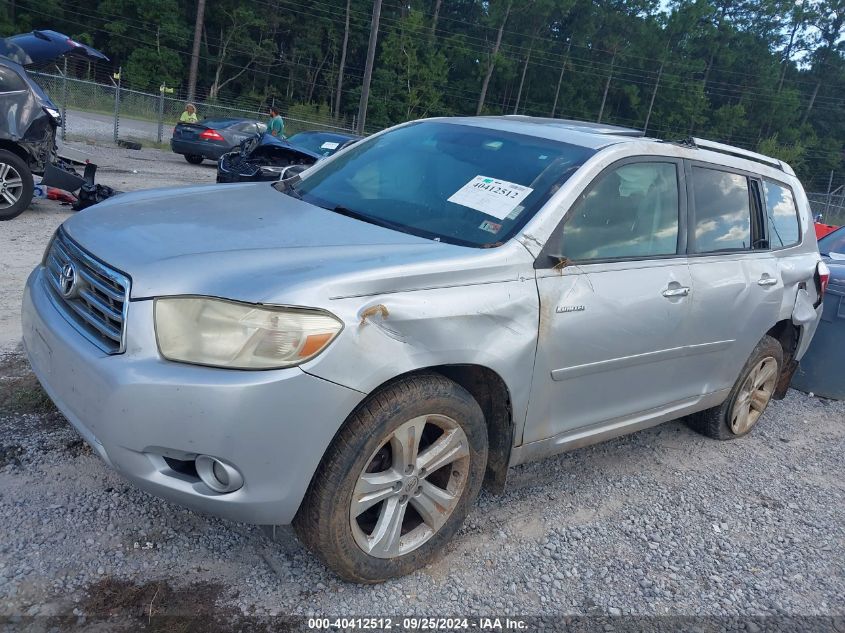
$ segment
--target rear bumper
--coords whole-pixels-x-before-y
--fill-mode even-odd
[[[128,312],[127,353],[109,356],[84,339],[50,302],[45,289],[41,266],[31,274],[25,290],[22,314],[24,345],[35,374],[59,409],[105,462],[142,489],[189,508],[238,521],[263,524],[284,524],[292,521],[323,454],[341,424],[365,395],[292,368],[272,371],[231,371],[168,362],[159,357],[155,347],[152,301],[133,301]],[[173,471],[163,458],[190,459],[197,455],[208,455],[228,461],[242,473],[245,483],[237,492],[218,494],[195,477]]]
[[[208,159],[218,160],[224,154],[232,150],[232,148],[222,144],[218,145],[208,141],[191,141],[171,138],[170,143],[171,148],[174,153],[185,155],[198,155]]]

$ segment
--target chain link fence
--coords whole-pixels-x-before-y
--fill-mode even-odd
[[[174,98],[165,91],[156,94],[128,89],[115,82],[111,85],[43,72],[29,72],[63,113],[64,125],[60,132],[62,139],[106,141],[116,142],[118,139],[165,143],[169,140],[173,128],[184,110],[185,101]],[[201,122],[205,119],[233,118],[266,121],[270,116],[256,104],[247,104],[194,101]],[[301,118],[287,114],[284,118],[286,135],[290,135],[303,130],[319,130],[352,132],[354,126],[345,121],[338,121],[329,116],[315,115]]]
[[[809,193],[807,194],[814,216],[818,217],[820,214],[822,223],[838,226],[845,225],[845,184],[829,194],[825,193]]]

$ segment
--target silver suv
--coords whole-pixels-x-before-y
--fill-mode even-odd
[[[772,398],[781,398],[816,329],[827,272],[819,256],[806,195],[791,169],[778,160],[698,139],[678,144],[643,138],[633,130],[558,120],[500,117],[416,121],[379,133],[285,181],[151,191],[122,195],[71,218],[58,230],[27,286],[23,306],[24,342],[34,370],[58,407],[104,460],[140,487],[182,505],[239,521],[294,525],[301,539],[341,576],[357,582],[376,582],[418,569],[442,550],[469,512],[484,480],[493,490],[504,487],[509,467],[686,416],[694,427],[714,439],[732,439],[750,432]]]

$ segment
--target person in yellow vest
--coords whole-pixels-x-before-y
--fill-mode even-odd
[[[193,103],[187,103],[183,112],[180,117],[180,122],[185,123],[198,123],[198,118],[196,108]]]

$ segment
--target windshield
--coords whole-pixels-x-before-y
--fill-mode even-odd
[[[344,143],[348,142],[352,138],[330,133],[301,132],[288,138],[289,143],[324,157],[330,156],[339,150]]]
[[[296,193],[312,204],[405,232],[455,244],[477,247],[496,246],[513,236],[595,150],[535,137],[459,124],[431,121],[415,123],[360,142],[322,168],[305,176],[296,186]]]
[[[830,253],[835,253],[845,255],[845,227],[842,227],[820,239],[818,242],[819,250],[822,255],[829,256]]]

